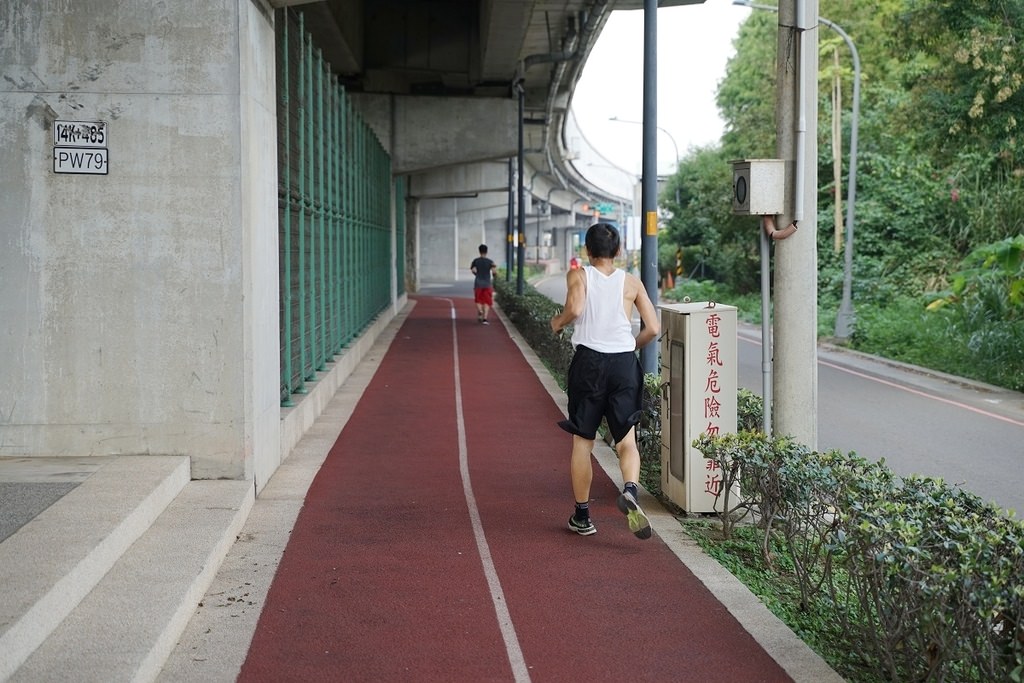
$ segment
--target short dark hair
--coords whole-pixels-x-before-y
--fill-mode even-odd
[[[486,244],[480,244],[478,248],[480,254],[485,254],[488,252],[488,248]]]
[[[618,255],[620,248],[620,237],[616,227],[608,223],[596,223],[588,229],[585,239],[585,245],[590,255],[596,258],[613,258]]]

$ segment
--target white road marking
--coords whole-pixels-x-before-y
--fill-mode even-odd
[[[530,679],[529,673],[508,608],[484,532],[478,508],[471,484],[468,466],[468,454],[463,407],[455,306],[451,299],[441,299],[448,302],[451,307],[453,341],[455,390],[460,468],[463,487],[478,551],[489,588],[515,681],[519,683],[529,683]]]
[[[1024,422],[984,410],[964,403],[912,388],[904,385],[850,369],[837,364],[819,359],[818,364],[855,376],[915,395],[928,399],[943,403],[1017,426],[1024,427]],[[742,340],[760,347],[761,340],[739,335]]]

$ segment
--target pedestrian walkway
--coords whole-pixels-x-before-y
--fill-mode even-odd
[[[677,522],[647,493],[640,500],[651,516],[654,538],[644,541],[633,537],[615,503],[621,483],[611,449],[598,447],[591,511],[599,533],[583,538],[565,528],[572,506],[568,469],[569,437],[555,425],[563,417],[564,399],[551,377],[503,319],[480,326],[467,286],[417,295],[260,495],[239,538],[161,675],[163,681],[702,681],[827,681],[840,679],[734,579],[683,535]]]

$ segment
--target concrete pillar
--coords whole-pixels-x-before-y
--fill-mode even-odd
[[[497,264],[499,268],[507,268],[506,232],[507,216],[502,214],[500,217],[492,218],[493,217],[485,218],[483,228],[482,243],[488,244],[489,250],[489,256]]]
[[[406,240],[405,244],[406,270],[406,285],[408,293],[414,293],[419,291],[421,283],[420,272],[420,211],[419,200],[409,196],[406,200]]]
[[[0,74],[6,85],[0,92],[0,293],[0,358],[0,455],[182,454],[192,457],[194,477],[258,478],[273,470],[279,457],[276,157],[276,117],[273,14],[252,0],[210,0],[201,3],[114,0],[91,3],[0,2]],[[105,122],[106,174],[54,172],[54,121]]]
[[[504,262],[505,224],[507,217],[507,162],[482,162],[423,172],[412,176],[410,182],[410,197],[419,204],[418,228],[421,239],[420,274],[422,280],[446,282],[470,277],[469,266],[477,255],[480,243],[488,244],[490,257],[498,263]]]
[[[438,198],[434,199],[420,199],[419,204],[419,231],[421,243],[425,247],[420,252],[419,275],[421,282],[450,282],[457,279],[459,266],[457,234],[458,230],[457,201],[453,198]]]

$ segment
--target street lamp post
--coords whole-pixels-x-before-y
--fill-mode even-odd
[[[848,34],[834,22],[820,16],[816,20],[834,31],[845,41],[851,53],[854,71],[850,148],[850,165],[848,187],[846,230],[846,239],[844,257],[844,274],[842,298],[836,319],[835,334],[836,339],[845,340],[850,336],[855,320],[855,313],[852,306],[852,270],[857,170],[858,127],[859,121],[861,67],[859,54],[854,43]],[[757,4],[747,0],[733,0],[733,5],[778,12],[778,7]]]
[[[851,51],[854,69],[853,99],[851,125],[850,154],[850,165],[848,185],[846,241],[844,253],[844,276],[842,298],[837,315],[835,330],[836,338],[844,340],[849,338],[855,321],[855,313],[852,306],[852,271],[854,228],[854,210],[856,195],[858,129],[861,69],[859,55],[854,43],[847,33],[833,22],[819,16],[818,21],[832,29],[841,36]]]
[[[656,128],[667,136],[673,145],[675,154],[676,169],[678,170],[679,162],[679,151],[678,146],[673,136],[664,128],[660,126],[656,126]],[[623,123],[628,123],[632,124],[643,125],[643,122],[631,120],[622,119],[616,116],[611,116],[608,120]]]

